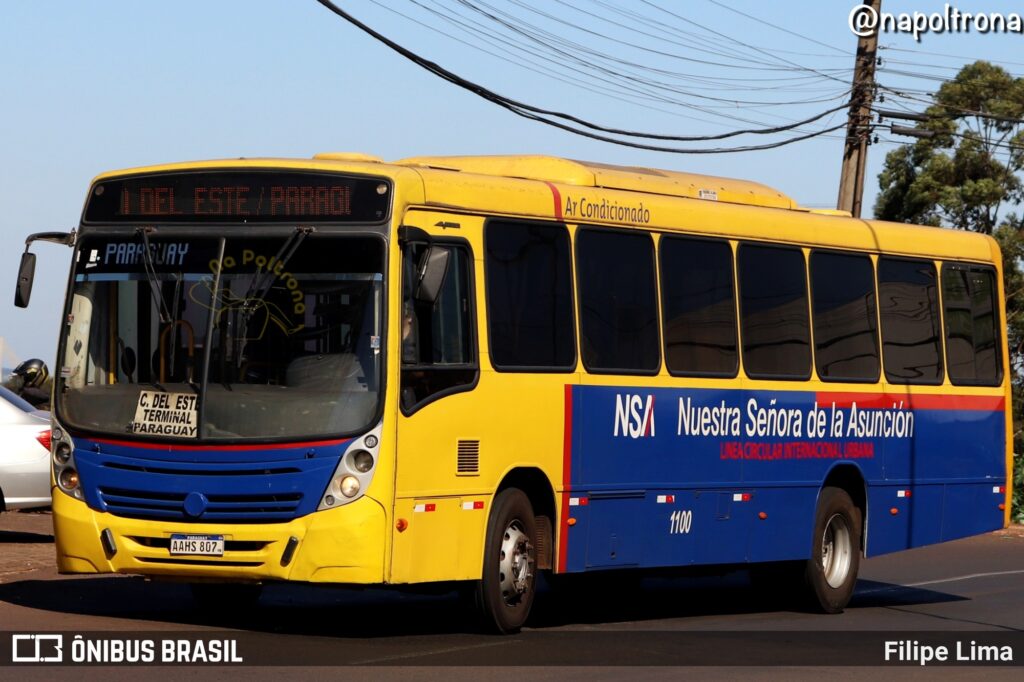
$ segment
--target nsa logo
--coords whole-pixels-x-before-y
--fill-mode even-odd
[[[633,438],[650,437],[655,437],[654,396],[649,394],[645,397],[631,394],[616,394],[616,410],[613,435]]]

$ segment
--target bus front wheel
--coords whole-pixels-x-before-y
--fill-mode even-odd
[[[475,602],[484,620],[484,626],[503,634],[517,632],[526,621],[534,599],[536,574],[536,525],[531,502],[520,489],[510,488],[501,492],[495,497],[488,525],[483,564],[483,575],[476,587]]]
[[[805,571],[806,595],[811,606],[827,613],[841,613],[853,594],[859,568],[862,521],[859,511],[846,491],[835,487],[822,488],[816,512],[811,558],[807,561]]]

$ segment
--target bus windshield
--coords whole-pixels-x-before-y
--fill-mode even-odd
[[[56,412],[65,425],[107,434],[207,440],[300,439],[341,435],[370,428],[381,398],[384,246],[379,238],[363,236],[323,236],[298,230],[287,237],[166,237],[141,231],[131,236],[83,238],[79,248],[61,348]]]

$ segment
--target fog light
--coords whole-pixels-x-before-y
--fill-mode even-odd
[[[77,489],[79,485],[79,477],[77,471],[72,468],[67,468],[60,472],[58,482],[62,488],[68,491],[73,491]]]
[[[341,493],[350,498],[355,496],[360,491],[360,484],[358,479],[353,476],[345,476],[341,481],[340,485]]]
[[[363,451],[358,451],[353,454],[353,464],[357,471],[364,473],[368,472],[372,467],[374,463],[373,457],[369,452]]]
[[[71,455],[71,447],[66,443],[61,442],[57,447],[54,454],[55,461],[59,464],[62,465],[66,464],[70,459]]]

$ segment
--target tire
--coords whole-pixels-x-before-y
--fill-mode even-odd
[[[191,583],[190,587],[195,604],[201,611],[225,615],[252,610],[257,606],[262,590],[262,585],[250,583]]]
[[[804,592],[805,600],[811,608],[827,613],[841,613],[852,597],[859,569],[862,523],[860,512],[843,489],[832,487],[824,487],[821,492],[816,512],[811,557],[806,563],[804,578],[805,588]]]
[[[520,489],[508,488],[496,496],[488,522],[482,578],[476,585],[475,602],[482,618],[484,629],[502,634],[517,633],[529,616],[536,592],[536,525],[531,502]]]

